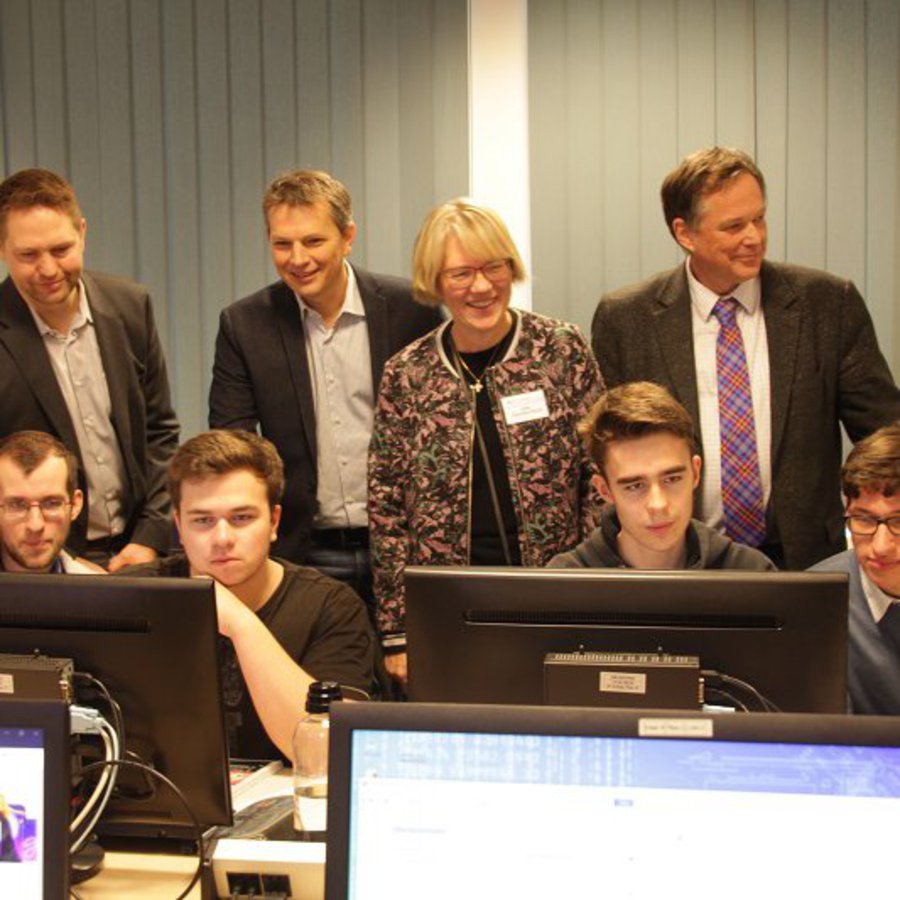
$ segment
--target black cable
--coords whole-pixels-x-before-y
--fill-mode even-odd
[[[103,682],[90,673],[76,671],[74,675],[76,679],[80,679],[87,682],[98,690],[110,709],[114,720],[113,725],[117,733],[121,747],[125,748],[125,732],[124,719],[120,706],[110,693]]]
[[[717,691],[724,696],[732,697],[732,695],[713,682],[719,681],[742,690],[756,701],[762,711],[771,712],[781,712],[778,707],[751,684],[739,678],[714,670],[702,670],[701,674],[704,679],[704,683],[712,690]],[[744,711],[750,711],[742,702],[740,705]]]
[[[175,900],[184,900],[199,881],[202,875],[205,863],[203,831],[198,819],[182,791],[164,774],[143,763],[124,759],[104,760],[89,764],[80,771],[79,775],[83,776],[94,770],[101,770],[108,766],[118,767],[123,766],[135,767],[157,778],[169,787],[181,802],[189,816],[196,836],[198,863],[196,871],[185,889]]]
[[[750,711],[744,702],[737,696],[720,687],[709,686],[708,688],[709,692],[723,698],[741,711],[746,712]]]

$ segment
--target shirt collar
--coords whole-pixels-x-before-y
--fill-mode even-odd
[[[83,281],[79,280],[78,285],[78,291],[79,301],[78,308],[69,329],[70,333],[79,329],[87,323],[93,323],[92,312],[88,303],[85,287]],[[49,335],[60,336],[59,332],[52,328],[32,309],[30,305],[26,304],[31,313],[39,332],[42,337]]]
[[[354,271],[351,265],[345,260],[344,265],[347,276],[347,281],[344,299],[341,309],[334,323],[346,314],[355,317],[365,319],[366,315]],[[308,315],[321,320],[320,314],[310,306],[295,291],[295,297],[299,305],[304,319]]]
[[[695,309],[704,321],[708,322],[712,313],[713,308],[722,295],[716,294],[700,282],[693,274],[690,264],[690,257],[686,257],[685,264],[686,271],[692,303]],[[734,297],[748,315],[753,315],[759,307],[760,297],[760,278],[757,276],[739,284],[727,297]]]
[[[897,598],[893,597],[885,592],[870,580],[863,568],[859,565],[859,571],[862,587],[871,613],[875,622],[880,622],[892,604],[900,602]]]

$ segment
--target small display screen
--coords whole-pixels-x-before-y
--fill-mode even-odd
[[[0,897],[43,897],[44,847],[44,790],[45,742],[43,729],[26,727],[0,727]]]

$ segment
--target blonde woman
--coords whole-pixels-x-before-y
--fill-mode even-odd
[[[576,326],[510,307],[512,284],[525,279],[525,267],[504,223],[495,212],[464,198],[438,206],[428,215],[416,240],[413,258],[413,291],[420,303],[445,308],[447,321],[390,359],[384,371],[369,458],[369,513],[377,617],[389,672],[404,684],[406,669],[402,575],[405,565],[544,565],[554,554],[574,546],[595,527],[597,508],[590,481],[595,471],[579,440],[575,427],[604,387],[589,346]]]

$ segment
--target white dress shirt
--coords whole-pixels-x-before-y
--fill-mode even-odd
[[[899,598],[892,597],[872,582],[863,568],[859,566],[862,587],[870,610],[875,623],[879,623],[887,612],[891,605],[900,602]]]
[[[343,306],[332,327],[327,328],[320,314],[296,296],[301,309],[316,417],[318,493],[318,512],[314,520],[314,528],[367,527],[367,454],[373,426],[375,393],[372,379],[371,358],[365,312],[352,268],[345,262],[348,278]]]
[[[50,359],[53,370],[75,430],[86,480],[88,500],[88,517],[87,538],[92,540],[121,534],[126,524],[123,512],[123,499],[126,482],[124,461],[111,419],[112,410],[109,389],[91,312],[87,299],[84,284],[79,282],[79,307],[66,335],[53,329],[29,307]]]
[[[692,274],[689,258],[685,263],[691,298],[693,340],[703,457],[703,470],[701,487],[703,518],[708,526],[723,531],[723,508],[721,488],[721,456],[716,351],[719,323],[712,311],[720,296],[702,285]],[[743,339],[750,381],[763,500],[767,505],[771,490],[771,405],[769,360],[765,321],[761,301],[760,279],[758,277],[742,283],[728,295],[738,301],[737,322]]]

